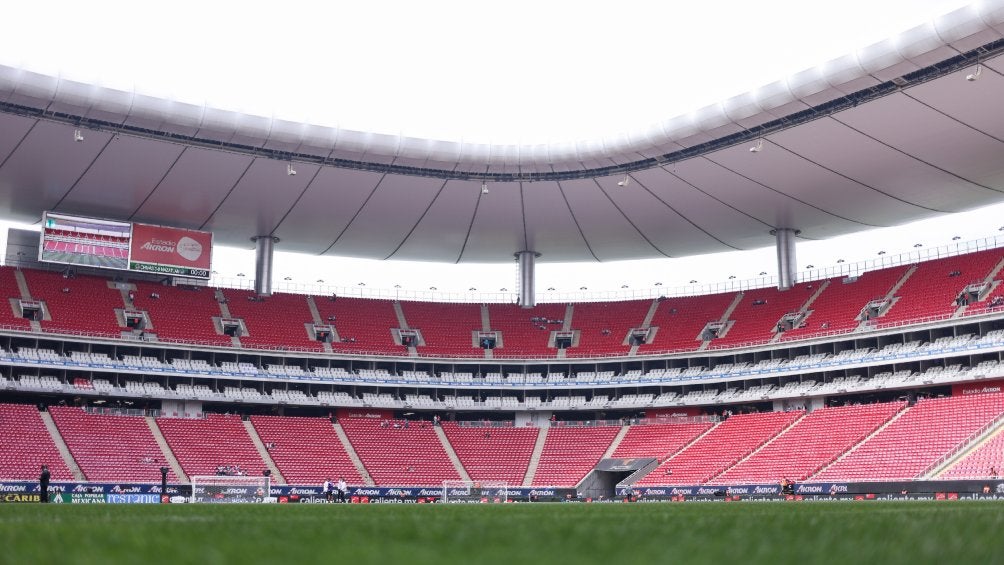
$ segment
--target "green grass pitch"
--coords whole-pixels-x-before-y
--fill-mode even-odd
[[[11,505],[0,506],[0,563],[22,564],[193,563],[204,564],[303,563],[390,564],[497,564],[545,563],[551,565],[595,563],[820,563],[1004,563],[1004,505],[998,502],[875,502],[803,503],[404,505]]]

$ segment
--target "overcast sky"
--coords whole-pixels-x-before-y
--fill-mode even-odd
[[[19,1],[4,6],[5,25],[0,37],[0,63],[106,86],[244,112],[367,131],[440,139],[502,143],[541,143],[594,138],[648,126],[753,89],[869,45],[969,3],[958,0],[844,0],[838,4],[797,0],[742,2],[551,2],[512,0],[501,5],[468,1],[380,2],[194,2],[149,3],[54,0],[43,6]],[[515,291],[516,265],[438,265],[328,259],[277,253],[275,281],[345,287],[453,291]],[[753,277],[776,270],[773,248],[685,259],[538,266],[538,293],[552,287],[561,292],[647,289]],[[1002,234],[1004,205],[975,212],[944,217],[918,224],[798,245],[799,268],[819,267],[921,249]],[[245,250],[217,249],[213,266],[221,278],[253,273],[253,255]]]

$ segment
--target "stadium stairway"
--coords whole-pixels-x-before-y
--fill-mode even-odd
[[[346,453],[364,482],[366,486],[375,486],[376,484],[362,462],[341,425],[337,422],[333,422],[332,425]]]
[[[155,420],[151,415],[144,418],[153,435],[154,438],[165,458],[175,475],[184,483],[190,483],[190,480],[184,471],[168,444]]]
[[[307,295],[305,298],[309,310],[311,314],[312,322],[316,325],[323,325],[327,323],[323,320],[313,295]],[[332,353],[333,351],[330,342],[322,342],[322,348],[325,353]],[[331,335],[332,340],[337,339],[337,333],[336,331],[332,337]]]
[[[73,475],[74,479],[78,481],[85,481],[86,479],[81,469],[72,455],[57,427],[50,413],[46,410],[39,413],[43,422],[64,462]]]
[[[406,330],[411,329],[408,324],[402,307],[400,301],[394,300],[392,304],[400,329]],[[417,357],[418,355],[417,347],[413,345],[407,348],[409,357]]]
[[[802,305],[797,312],[804,315],[803,321],[812,314],[811,306],[830,285],[832,281],[827,279],[822,281],[815,290],[812,295],[810,295]],[[774,335],[770,342],[773,343],[778,343],[784,336],[784,332],[778,331]]]
[[[934,466],[930,472],[922,476],[922,479],[929,480],[944,478],[950,478],[944,476],[954,467],[979,449],[993,440],[1004,431],[1004,415],[1001,415],[984,431],[941,463]]]
[[[740,304],[745,294],[744,292],[738,292],[733,299],[722,315],[717,321],[723,324],[728,324],[729,321],[733,313]],[[698,350],[699,351],[707,350],[712,343],[712,340],[704,340]],[[727,334],[727,330],[723,336]]]
[[[539,432],[537,440],[528,465],[525,477],[521,486],[526,487],[532,486],[535,476],[547,438],[549,428],[543,426]]]
[[[655,315],[658,311],[658,307],[661,302],[657,299],[653,299],[650,307],[640,327],[646,328],[650,328]],[[632,345],[627,355],[630,356],[636,356],[640,346],[638,345]],[[619,440],[614,440],[618,443],[619,443]]]
[[[254,427],[250,419],[243,419],[243,424],[251,440],[263,461],[271,473],[272,479],[275,484],[285,485],[287,482],[272,458],[261,439],[257,431]]]
[[[619,446],[624,437],[626,436],[630,428],[626,425],[621,427],[617,434],[612,441],[610,445],[601,458],[601,459],[611,458]]]
[[[227,303],[227,299],[222,289],[215,289],[214,296],[219,307],[221,317],[226,318],[232,318],[231,312]],[[231,342],[234,347],[243,348],[243,347],[238,336],[231,336]]]
[[[436,435],[439,439],[446,453],[463,481],[471,481],[471,478],[467,472],[449,441],[444,431],[441,426],[433,426],[433,429]]]

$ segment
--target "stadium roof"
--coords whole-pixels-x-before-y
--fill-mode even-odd
[[[801,238],[818,239],[1004,201],[1004,10],[1004,0],[992,0],[967,7],[877,44],[745,94],[619,137],[556,145],[490,145],[408,138],[317,126],[175,102],[0,65],[0,213],[15,221],[35,221],[47,210],[212,230],[218,244],[249,248],[252,235],[279,236],[284,251],[336,256],[452,262],[506,262],[524,248],[542,253],[541,261],[595,261],[682,256],[772,245],[771,228],[801,229]]]

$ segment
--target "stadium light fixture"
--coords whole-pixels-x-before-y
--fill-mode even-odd
[[[765,271],[761,271],[759,274],[759,276],[766,276],[767,274],[767,272]]]
[[[364,282],[360,282],[356,284],[358,285],[356,286],[366,286],[366,283]]]
[[[751,147],[749,148],[749,152],[753,153],[757,153],[761,151],[763,148],[763,138],[759,138],[755,144]]]
[[[584,286],[583,286],[578,289],[580,290],[588,290],[588,288]]]
[[[292,277],[290,276],[285,276],[283,280],[286,281],[291,281],[292,279]]]
[[[730,280],[736,279],[736,276],[735,275],[731,275],[727,278]]]
[[[468,290],[472,292],[475,291],[477,291],[477,288],[475,287],[470,287]]]
[[[433,291],[437,291],[438,289],[437,287],[433,286],[432,286],[428,288],[430,289],[428,290]]]
[[[236,277],[237,276],[239,277],[243,277],[247,276],[245,274],[241,272],[242,273],[237,273]]]
[[[691,280],[690,279],[689,284],[695,284],[699,282],[696,280]]]
[[[961,239],[961,237],[959,236],[954,236],[953,238],[952,236],[952,241],[957,241]]]
[[[912,246],[915,248],[919,248],[923,246],[924,245],[920,243],[916,243]]]
[[[845,260],[841,258],[836,261],[836,263],[841,264],[845,262]]]
[[[878,252],[878,255],[885,255],[886,253],[886,251],[882,250]]]
[[[292,163],[287,163],[287,175],[290,176],[294,176],[298,173],[297,172],[293,166]]]
[[[655,281],[654,286],[661,286],[664,284],[661,282],[656,282]]]
[[[806,269],[812,269],[816,267],[812,264],[810,264],[806,266]]]
[[[73,138],[75,142],[80,142],[84,141],[84,137],[80,129],[75,129],[73,134]]]
[[[966,80],[970,82],[974,82],[978,80],[981,76],[982,72],[982,64],[978,62],[976,68],[974,72],[966,76]]]
[[[622,188],[627,187],[630,183],[631,179],[629,175],[624,175],[626,176],[622,180],[617,183],[617,186],[622,187]]]
[[[323,283],[325,282],[324,279],[317,279],[316,283]]]
[[[548,287],[547,290],[550,291],[554,291],[556,290],[555,287]]]

